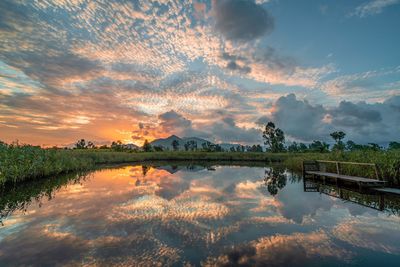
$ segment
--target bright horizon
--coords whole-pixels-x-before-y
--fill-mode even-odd
[[[329,132],[346,131],[346,139],[361,143],[373,142],[383,144],[400,139],[400,0],[317,1],[295,2],[286,0],[158,1],[107,1],[69,0],[42,2],[4,1],[0,2],[0,140],[7,142],[18,140],[22,143],[46,146],[66,146],[82,138],[101,144],[119,140],[125,143],[143,144],[145,139],[152,140],[172,135],[203,138],[213,142],[252,144],[262,143],[261,127],[270,120],[285,132],[288,141],[309,142],[315,140],[330,141]]]

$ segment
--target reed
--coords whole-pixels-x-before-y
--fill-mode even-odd
[[[237,162],[262,162],[266,163],[283,162],[289,170],[296,171],[301,171],[303,160],[328,160],[377,163],[381,179],[388,181],[396,185],[400,185],[400,150],[380,151],[365,151],[343,152],[319,153],[273,153],[251,152],[211,152],[195,151],[191,152],[187,151],[149,152],[117,152],[112,150],[94,149],[71,150],[55,149],[45,149],[28,145],[4,144],[0,144],[0,184],[12,183],[65,173],[89,170],[100,164],[107,164],[137,162],[154,161],[214,161]],[[343,171],[349,174],[367,175],[374,174],[366,168],[354,169],[358,167],[344,166]]]
[[[100,164],[107,164],[137,162],[164,160],[189,161],[248,161],[271,162],[277,162],[282,160],[282,155],[278,154],[264,153],[221,152],[131,152],[117,152],[110,150],[89,149],[75,150],[49,149],[44,149],[28,145],[6,145],[0,145],[0,184],[13,183],[66,173],[93,169],[96,166]]]

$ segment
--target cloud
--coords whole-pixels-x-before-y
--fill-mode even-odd
[[[259,129],[251,127],[242,127],[237,125],[234,117],[226,114],[217,112],[210,115],[216,120],[200,120],[192,121],[181,114],[173,110],[163,113],[158,116],[158,122],[150,124],[140,123],[139,129],[133,131],[132,139],[143,139],[143,136],[151,132],[154,133],[158,133],[158,136],[166,137],[173,134],[182,137],[190,137],[194,136],[207,139],[213,142],[231,142],[247,144],[261,143],[261,133]]]
[[[274,27],[274,20],[262,6],[252,1],[246,0],[223,0],[217,2],[215,5],[216,29],[222,33],[228,40],[249,41],[258,38],[272,31]]]
[[[382,100],[382,97],[386,97],[389,95],[393,95],[399,89],[398,76],[400,72],[400,65],[395,67],[372,70],[363,72],[344,75],[339,75],[333,78],[321,82],[316,86],[329,95],[338,97],[339,96],[348,100],[354,98],[355,100],[359,100],[359,94],[362,93],[365,99],[370,97],[374,100]],[[382,83],[380,80],[383,78],[388,79],[389,81],[394,79],[395,82]]]
[[[352,245],[352,246],[359,247],[373,251],[397,255],[400,254],[400,249],[397,244],[397,241],[399,237],[399,218],[395,216],[379,216],[379,224],[375,217],[363,216],[359,216],[351,217],[343,221],[334,227],[333,231],[333,235],[340,240]]]
[[[373,0],[366,3],[360,5],[356,7],[356,9],[349,15],[352,16],[357,16],[362,18],[365,17],[382,13],[384,9],[390,6],[400,3],[400,1],[398,0]]]
[[[346,261],[350,259],[352,254],[336,246],[332,241],[327,233],[322,230],[306,233],[295,233],[288,235],[277,234],[272,236],[263,237],[251,242],[238,246],[215,258],[209,257],[203,266],[235,266],[239,265],[252,266],[303,266],[315,261],[315,259],[329,257]]]
[[[233,71],[238,71],[244,73],[249,73],[251,70],[251,68],[247,66],[242,66],[238,65],[236,61],[230,61],[227,65],[227,69],[229,69]]]
[[[311,105],[308,101],[298,100],[294,94],[290,94],[280,98],[274,103],[272,115],[269,119],[275,122],[277,126],[283,129],[290,137],[297,139],[310,141],[310,140],[323,138],[327,133],[326,125],[323,121],[326,114],[326,109],[321,105]],[[265,123],[266,119],[265,117],[258,121]]]
[[[336,130],[344,130],[347,134],[347,139],[363,143],[373,142],[385,144],[391,141],[398,140],[397,134],[400,129],[400,114],[398,110],[400,106],[400,96],[391,97],[382,103],[369,104],[365,102],[356,102],[342,101],[336,106],[311,105],[307,100],[300,100],[293,94],[281,97],[273,104],[272,111],[270,115],[259,117],[258,124],[264,124],[268,121],[274,121],[279,128],[283,129],[286,134],[291,138],[298,140],[310,142],[317,139],[319,140],[330,141],[329,133]]]
[[[239,142],[259,142],[259,134],[255,122],[265,111],[269,117],[270,103],[283,94],[294,92],[299,96],[307,95],[310,88],[320,90],[328,94],[326,103],[339,94],[345,95],[347,101],[354,101],[349,96],[358,97],[360,92],[366,93],[368,100],[383,102],[387,96],[398,94],[399,82],[395,79],[376,88],[378,75],[397,76],[398,68],[358,74],[351,77],[342,76],[326,81],[326,77],[336,71],[334,65],[306,66],[270,46],[261,38],[273,30],[274,20],[265,9],[268,1],[232,0],[191,2],[175,0],[171,1],[106,1],[73,0],[31,2],[3,0],[0,4],[0,81],[2,88],[0,95],[0,130],[3,138],[9,142],[18,138],[24,142],[39,144],[49,143],[68,144],[79,138],[88,138],[102,141],[119,139],[129,142],[132,135],[139,144],[141,138],[151,139],[166,136],[159,124],[164,120],[161,115],[172,110],[183,117],[163,122],[166,129],[169,123],[185,135],[201,134],[205,137],[220,141]],[[338,113],[337,122],[345,123]],[[364,82],[362,75],[370,77]],[[307,133],[308,137],[317,135]],[[386,120],[382,117],[381,125]]]
[[[191,129],[192,126],[192,122],[176,112],[172,110],[165,113],[159,115],[159,118],[161,121],[159,125],[162,127],[163,131],[169,132],[173,132],[182,133]]]
[[[336,109],[332,110],[331,115],[333,115],[332,123],[337,126],[342,127],[350,127],[355,128],[364,127],[365,125],[378,123],[382,121],[382,117],[380,112],[376,110],[370,109],[369,105],[361,103],[357,104],[351,103],[353,102],[342,101]]]

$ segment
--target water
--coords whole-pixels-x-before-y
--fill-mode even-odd
[[[393,196],[381,197],[373,195],[365,195],[349,190],[302,180],[298,176],[285,172],[283,168],[223,166],[206,167],[192,166],[128,166],[99,170],[83,178],[69,176],[44,180],[2,192],[0,206],[3,226],[0,226],[0,266],[74,266],[78,265],[97,266],[150,266],[154,265],[195,266],[373,266],[398,266],[400,258],[400,201]]]

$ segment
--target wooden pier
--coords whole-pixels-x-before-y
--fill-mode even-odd
[[[365,163],[347,162],[331,161],[318,160],[314,161],[303,161],[303,175],[304,177],[312,175],[312,177],[317,176],[319,177],[333,179],[337,182],[342,181],[357,184],[360,188],[367,187],[371,188],[374,187],[384,187],[386,182],[379,179],[378,171],[376,165],[372,163]],[[372,167],[375,173],[376,179],[354,176],[346,175],[341,173],[341,166],[345,164],[367,166]],[[336,168],[336,173],[326,171],[326,164],[334,164]]]

